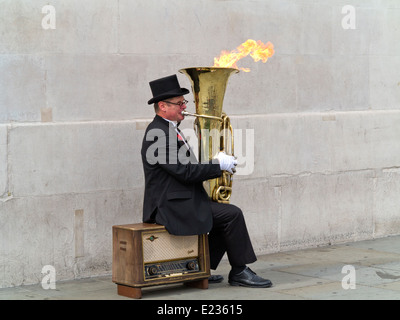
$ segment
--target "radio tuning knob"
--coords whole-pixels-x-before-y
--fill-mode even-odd
[[[158,270],[159,269],[155,266],[150,266],[148,269],[148,271],[149,275],[153,275],[157,274]]]
[[[187,263],[187,268],[190,270],[195,270],[196,268],[196,263],[193,261],[191,261]]]

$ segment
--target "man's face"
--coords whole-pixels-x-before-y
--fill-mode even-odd
[[[159,104],[160,113],[159,115],[171,121],[175,121],[180,122],[185,118],[182,114],[182,110],[183,112],[186,108],[186,104],[184,104],[185,100],[183,96],[178,96],[180,97],[169,98],[163,101],[160,101]],[[181,106],[178,104],[182,104]]]

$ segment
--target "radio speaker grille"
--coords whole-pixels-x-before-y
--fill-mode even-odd
[[[159,231],[161,232],[144,233],[142,234],[143,252],[143,257],[144,263],[175,260],[183,258],[187,258],[198,257],[198,250],[199,246],[198,242],[199,238],[197,235],[191,236],[178,236],[172,235],[165,231]]]

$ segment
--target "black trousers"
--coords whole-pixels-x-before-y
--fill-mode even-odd
[[[226,204],[210,201],[213,214],[213,226],[208,236],[209,241],[210,259],[210,268],[215,270],[219,264],[226,251],[229,262],[231,266],[243,266],[247,264],[255,262],[257,259],[254,252],[241,209],[234,205],[230,204]]]

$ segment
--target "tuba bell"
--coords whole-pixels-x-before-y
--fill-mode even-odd
[[[182,112],[182,114],[196,117],[194,124],[199,143],[199,158],[200,162],[212,160],[220,151],[224,151],[228,155],[234,155],[234,149],[233,132],[229,117],[223,111],[222,106],[228,80],[231,74],[239,72],[236,68],[207,67],[194,67],[178,70],[190,78],[193,94],[195,99],[196,113]],[[214,201],[222,203],[228,203],[231,196],[233,175],[227,171],[223,171],[221,177],[205,181],[203,184],[210,198]]]

